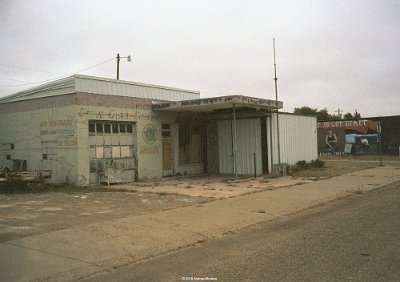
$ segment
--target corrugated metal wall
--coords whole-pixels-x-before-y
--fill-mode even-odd
[[[318,158],[317,131],[317,121],[315,117],[304,116],[280,113],[278,118],[279,122],[280,142],[280,159],[281,163],[294,164],[298,161],[302,160],[309,161],[314,160]],[[278,163],[278,151],[276,130],[277,126],[276,119],[276,112],[272,116],[272,157],[274,165]],[[268,137],[268,142],[269,144],[271,131],[268,127],[267,133]],[[271,143],[269,146],[268,154],[271,158]],[[267,119],[267,127],[270,126],[270,118]],[[269,161],[269,168],[271,172],[271,159]]]
[[[215,120],[210,120],[206,125],[206,142],[205,146],[206,158],[204,161],[206,161],[207,174],[208,173],[219,173],[219,158],[218,135],[218,122]]]
[[[237,137],[236,141],[237,145],[237,173],[245,175],[253,175],[255,170],[254,163],[254,152],[256,159],[256,174],[259,175],[262,173],[261,144],[261,131],[260,119],[256,118],[257,119],[241,119],[237,120]],[[220,173],[234,173],[233,146],[233,124],[232,120],[219,120],[218,125],[219,159]]]
[[[144,98],[156,100],[177,101],[193,99],[198,99],[200,96],[199,92],[166,87],[123,81],[119,81],[89,77],[80,76],[76,76],[76,91],[79,92],[100,94],[109,95],[124,96],[140,98]]]
[[[224,173],[231,174],[234,172],[233,159],[233,155],[232,132],[232,120],[218,120],[218,133],[219,155],[219,173]]]

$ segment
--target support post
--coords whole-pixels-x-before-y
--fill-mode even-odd
[[[233,106],[233,153],[234,169],[234,173],[236,178],[238,178],[237,158],[237,133],[236,114],[236,107],[234,103]]]
[[[269,144],[270,148],[270,153],[271,165],[271,169],[270,173],[272,173],[274,170],[273,152],[273,141],[272,134],[273,136],[272,125],[272,112],[270,112],[269,121],[270,140]]]
[[[277,145],[278,155],[278,159],[279,171],[281,168],[281,160],[280,151],[281,153],[280,146],[280,133],[279,118],[279,114],[277,109],[276,114],[277,130]]]
[[[382,145],[381,130],[381,126],[382,122],[380,120],[378,123],[378,129],[379,145],[379,150],[380,162],[380,166],[383,166],[382,161]]]
[[[257,172],[256,159],[256,154],[254,151],[253,155],[254,169],[254,178],[258,177],[257,176]]]

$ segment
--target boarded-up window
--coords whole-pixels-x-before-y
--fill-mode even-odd
[[[96,147],[96,158],[104,158],[104,148],[103,146],[100,146]]]
[[[112,158],[119,158],[121,157],[121,153],[120,146],[113,146],[112,149]]]
[[[131,148],[128,146],[121,146],[121,158],[124,158],[129,157],[133,154],[131,152]]]
[[[111,148],[110,146],[106,146],[105,148],[104,146],[104,158],[109,159],[112,157],[111,152]]]
[[[192,164],[196,164],[202,161],[201,157],[202,149],[202,128],[200,123],[192,123],[188,124],[179,124],[179,164],[181,165]]]

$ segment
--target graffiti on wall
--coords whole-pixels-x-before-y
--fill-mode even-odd
[[[150,145],[155,143],[157,140],[157,131],[156,127],[152,124],[148,124],[144,126],[143,129],[142,133],[143,139],[146,143]]]
[[[101,110],[97,111],[90,111],[83,107],[81,107],[78,113],[78,116],[82,118],[83,117],[91,118],[96,119],[119,120],[126,120],[147,121],[151,121],[160,120],[160,118],[155,114],[151,112],[145,113],[139,113],[138,111],[132,112],[116,110],[113,109],[106,111]]]
[[[88,181],[87,177],[85,175],[81,174],[78,177],[78,186],[87,186],[89,184]]]
[[[147,155],[158,154],[160,150],[160,146],[158,145],[153,145],[156,143],[158,136],[158,131],[155,126],[156,125],[150,124],[146,124],[143,128],[142,133],[142,137],[146,145],[143,145],[139,147],[139,154],[143,155]]]

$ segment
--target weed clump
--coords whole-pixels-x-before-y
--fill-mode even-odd
[[[322,168],[325,166],[325,162],[319,159],[315,159],[317,160],[312,160],[309,162],[308,162],[304,160],[299,161],[294,165],[289,167],[289,170],[292,172],[296,172],[302,170],[306,170],[314,168]]]
[[[315,159],[317,160],[312,160],[310,163],[311,167],[314,168],[323,168],[325,166],[325,162],[319,159]]]

